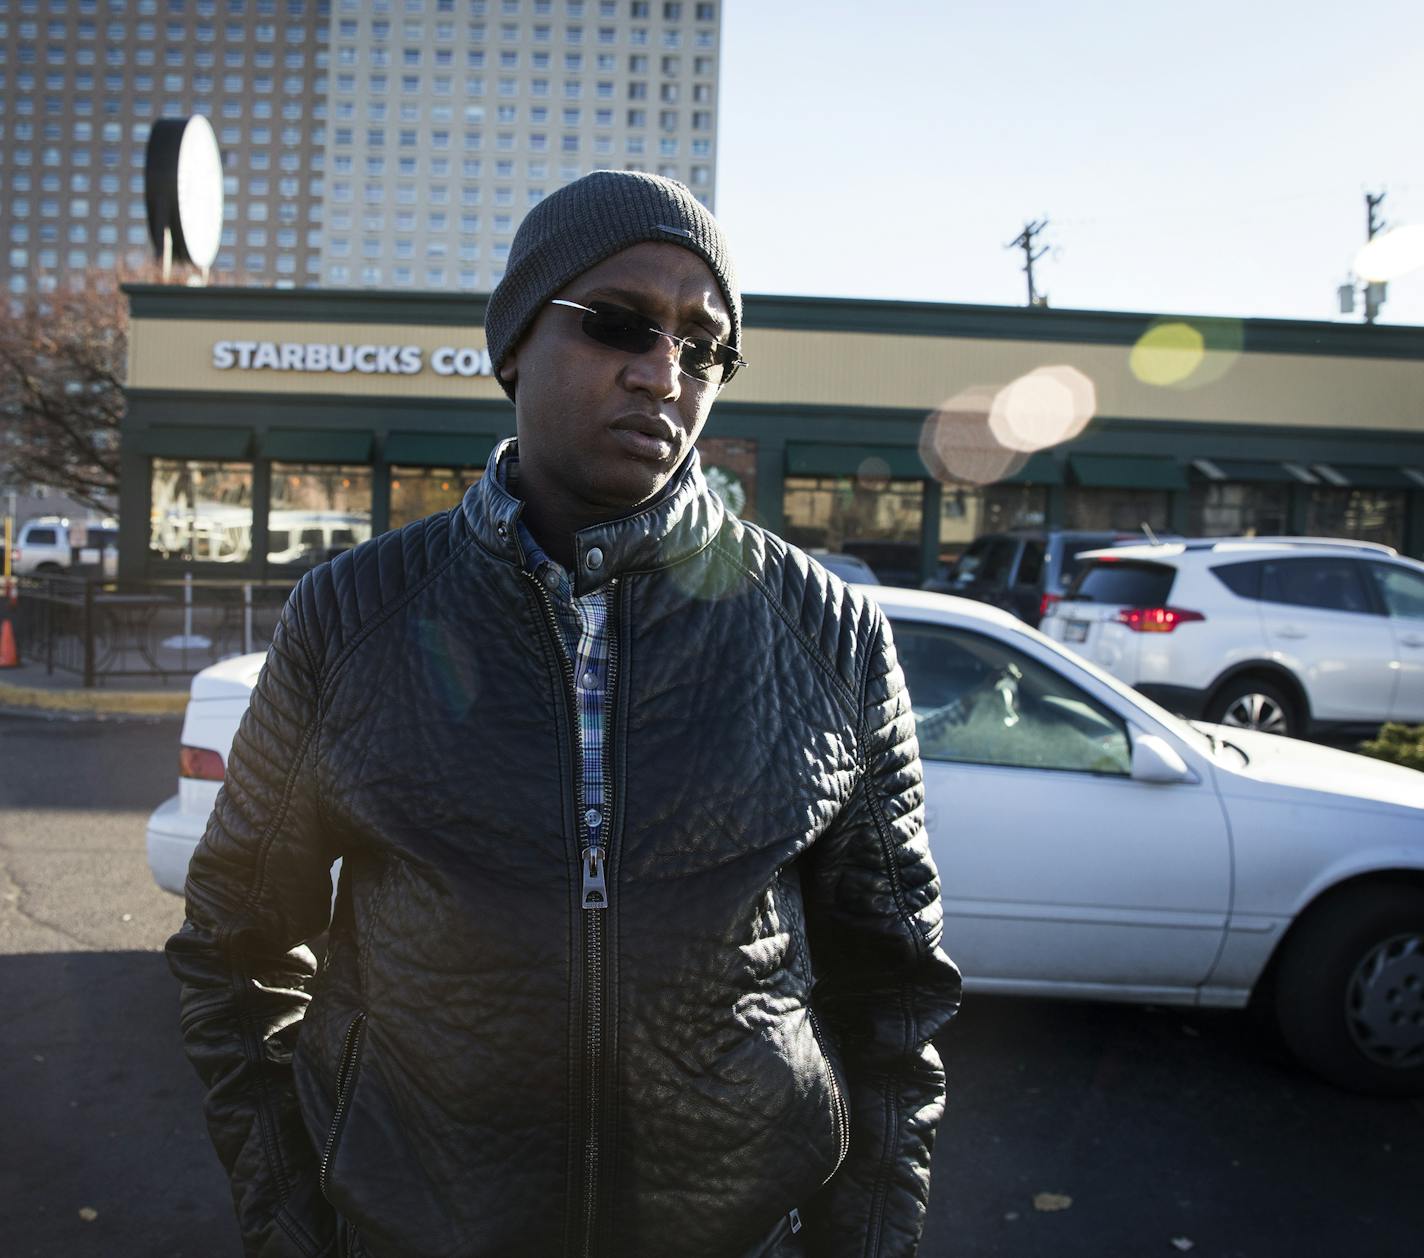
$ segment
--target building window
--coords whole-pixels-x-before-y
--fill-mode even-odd
[[[308,568],[371,537],[371,468],[367,466],[274,462],[271,467],[267,562]]]
[[[150,536],[147,550],[157,559],[186,562],[243,562],[249,558],[251,547],[253,464],[153,459],[150,474]]]
[[[1102,488],[1082,486],[1070,486],[1065,489],[1065,528],[1098,531],[1120,531],[1140,535],[1143,522],[1156,531],[1166,531],[1168,524],[1168,492],[1159,490]]]
[[[390,527],[397,530],[401,526],[457,505],[468,488],[478,480],[485,470],[480,467],[405,467],[397,465],[390,469]],[[461,284],[474,285],[474,273],[460,271]]]
[[[920,582],[924,481],[898,480],[872,474],[852,477],[786,477],[784,484],[785,537],[804,548],[819,548],[855,555],[865,560],[884,582],[917,586]]]
[[[1344,538],[1381,543],[1398,548],[1404,545],[1405,491],[1320,486],[1313,488],[1308,506],[1306,529],[1307,535]]]
[[[1212,537],[1223,536],[1261,536],[1288,534],[1288,486],[1284,484],[1267,484],[1232,482],[1193,483],[1188,498],[1188,533],[1192,536]]]

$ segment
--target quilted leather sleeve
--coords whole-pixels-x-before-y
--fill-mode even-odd
[[[182,984],[181,1017],[185,1051],[207,1087],[206,1110],[210,1134],[229,1175],[246,1255],[267,1258],[309,1257],[331,1252],[337,1221],[319,1192],[316,1155],[299,1115],[290,1064],[308,995],[303,989],[316,970],[313,955],[302,943],[320,934],[329,922],[331,850],[323,833],[313,759],[318,723],[318,672],[307,652],[303,607],[310,615],[312,583],[309,577],[292,593],[233,746],[216,806],[189,868],[185,925],[166,945],[170,968]]]
[[[827,834],[815,845],[806,879],[808,931],[816,973],[814,1004],[841,1047],[849,1094],[851,1133],[846,1161],[804,1212],[813,1258],[912,1258],[918,1247],[927,1207],[933,1137],[944,1108],[944,1074],[931,1039],[957,1011],[961,993],[960,973],[941,947],[942,915],[938,878],[923,827],[923,784],[910,704],[885,618],[875,615],[861,689],[861,767],[856,789]]]

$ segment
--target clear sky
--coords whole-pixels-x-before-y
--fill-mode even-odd
[[[1389,224],[1424,223],[1424,0],[941,0],[724,0],[716,208],[731,238],[743,288],[752,292],[1015,304],[1026,301],[1021,252],[1004,249],[1031,217],[1050,219],[1036,281],[1055,307],[1339,320],[1336,292],[1365,238],[1364,191],[1387,190],[1382,215]],[[1424,325],[1424,270],[1393,283],[1380,322]]]

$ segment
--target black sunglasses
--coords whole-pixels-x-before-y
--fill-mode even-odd
[[[630,354],[645,354],[655,346],[659,338],[670,340],[678,347],[678,364],[682,373],[697,381],[726,384],[740,367],[747,365],[734,348],[714,339],[703,337],[680,337],[665,331],[654,321],[635,311],[615,304],[597,301],[588,306],[562,299],[552,299],[550,304],[582,311],[581,329],[588,337],[602,345]]]

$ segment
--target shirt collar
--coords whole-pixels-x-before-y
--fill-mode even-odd
[[[698,453],[694,448],[672,480],[657,497],[628,515],[585,528],[575,535],[576,568],[572,574],[575,595],[583,595],[624,573],[651,570],[671,565],[707,547],[720,529],[726,514],[720,498],[710,491],[701,472]],[[524,504],[517,496],[517,439],[511,438],[500,443],[490,457],[488,473],[468,491],[463,507],[467,519],[488,548],[538,574],[540,564],[554,564],[520,519]]]

